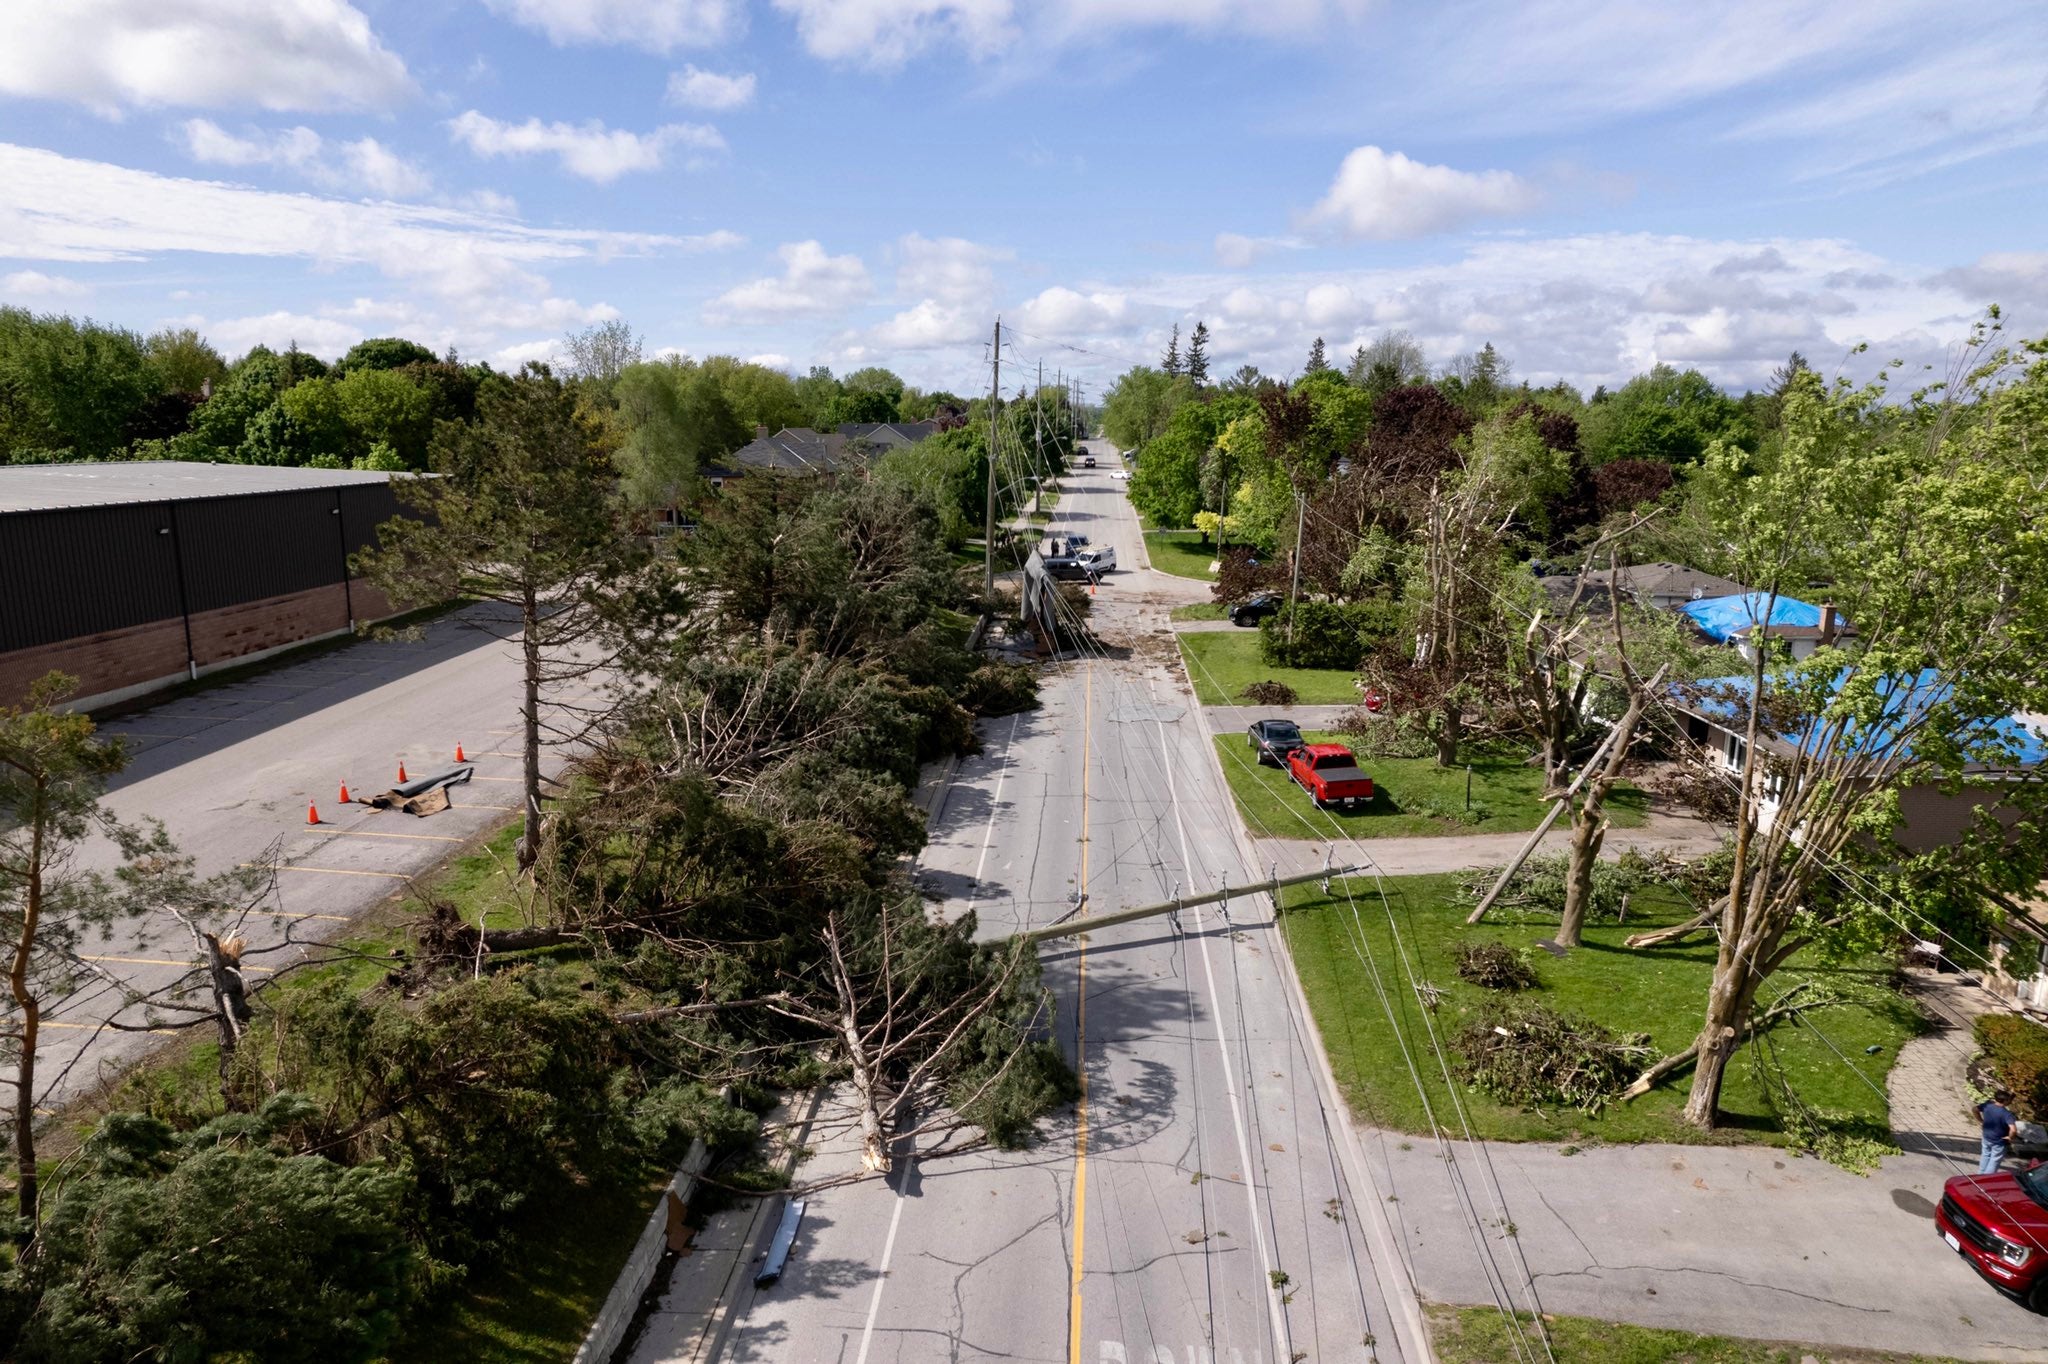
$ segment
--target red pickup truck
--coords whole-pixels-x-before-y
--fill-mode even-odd
[[[1286,756],[1287,770],[1294,781],[1310,794],[1314,804],[1321,809],[1336,805],[1352,808],[1371,802],[1374,794],[1373,782],[1357,765],[1355,757],[1347,747],[1334,744],[1312,744],[1294,750]]]

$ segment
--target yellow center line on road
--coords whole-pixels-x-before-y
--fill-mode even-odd
[[[406,880],[411,879],[410,874],[370,870],[332,868],[290,863],[268,864],[243,863],[242,868],[267,870],[376,877]]]
[[[1087,935],[1078,936],[1076,1069],[1078,1078],[1074,1213],[1070,1307],[1069,1364],[1083,1364],[1082,1349],[1083,1302],[1082,1291],[1085,1228],[1086,1160],[1088,1141],[1088,1074],[1085,1055]],[[1089,767],[1092,721],[1092,665],[1084,675],[1083,761],[1081,795],[1080,907],[1085,911],[1088,880],[1088,809]]]

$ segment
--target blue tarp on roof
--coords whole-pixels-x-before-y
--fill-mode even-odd
[[[1747,593],[1688,602],[1679,608],[1710,638],[1723,642],[1762,623],[1767,603],[1770,607],[1768,624],[1776,626],[1818,627],[1822,621],[1819,607],[1791,597],[1779,596],[1773,601],[1766,593]]]
[[[1851,752],[1866,748],[1880,752],[1893,742],[1900,729],[1949,698],[1950,689],[1933,669],[1881,679],[1875,686],[1883,710],[1876,723],[1867,729],[1852,725],[1840,738]],[[1754,678],[1739,674],[1672,688],[1672,695],[1689,710],[1726,728],[1746,725]],[[1997,754],[1995,765],[2010,762],[2027,766],[2048,762],[2048,737],[2014,715],[1985,724],[1965,741]],[[1785,741],[1812,750],[1819,738],[1810,728],[1804,736],[1781,735]],[[1831,682],[1830,693],[1839,693],[1851,676],[1850,668],[1839,671]]]

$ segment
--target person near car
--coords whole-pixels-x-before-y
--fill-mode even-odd
[[[2017,1129],[2017,1117],[2004,1105],[2010,1096],[2007,1091],[1999,1089],[1989,1101],[1975,1106],[1981,1125],[1981,1150],[1979,1175],[1996,1174],[2008,1152],[2010,1143]]]

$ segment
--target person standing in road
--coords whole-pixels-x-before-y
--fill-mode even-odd
[[[1990,1100],[1975,1107],[1981,1124],[1981,1153],[1979,1174],[1996,1174],[2008,1152],[2009,1145],[2017,1129],[2017,1118],[2005,1105],[2010,1096],[2007,1090],[1997,1089]]]

